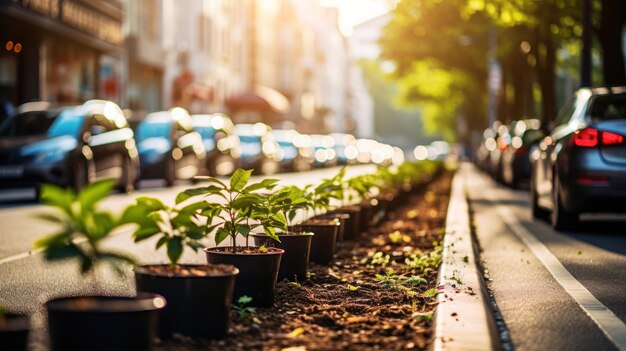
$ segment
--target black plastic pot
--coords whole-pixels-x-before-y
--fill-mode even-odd
[[[370,202],[368,201],[360,204],[361,210],[361,214],[359,222],[359,232],[363,232],[367,231],[370,225],[370,220],[372,219],[373,213],[373,208]]]
[[[11,313],[6,313],[2,316],[0,316],[0,349],[8,351],[24,351],[27,347],[27,343],[30,326],[29,317],[26,315]]]
[[[359,228],[360,214],[361,210],[359,206],[348,206],[333,210],[328,213],[338,213],[347,214],[351,217],[346,221],[343,238],[344,241],[348,240],[352,240],[359,235]]]
[[[148,265],[135,268],[136,291],[150,292],[162,295],[167,301],[167,306],[160,311],[158,330],[158,334],[161,339],[168,339],[175,333],[198,339],[223,339],[227,334],[230,310],[236,275],[240,272],[234,266],[222,265],[213,267],[208,275],[183,275],[167,274],[167,271],[157,272],[149,268],[163,267],[167,269],[168,265]],[[192,270],[207,270],[208,265],[197,265],[180,265],[181,269]]]
[[[274,300],[274,292],[281,260],[284,250],[276,248],[268,248],[268,252],[264,253],[257,252],[255,253],[232,253],[230,247],[216,247],[204,249],[209,264],[228,264],[233,265],[239,269],[240,274],[236,277],[234,291],[234,301],[245,295],[252,298],[251,306],[260,307],[272,307]]]
[[[311,245],[314,234],[311,232],[299,232],[296,234],[278,234],[280,242],[275,241],[264,234],[251,234],[254,239],[255,245],[259,246],[263,245],[267,247],[276,247],[284,250],[285,252],[281,259],[278,277],[278,281],[285,279],[293,281],[303,281],[307,279],[307,268],[309,260]]]
[[[330,212],[324,214],[316,216],[313,218],[326,219],[336,219],[340,221],[340,225],[338,231],[337,238],[337,242],[341,242],[344,241],[344,237],[346,229],[347,223],[350,219],[350,215],[346,213]]]
[[[135,297],[97,296],[68,297],[50,300],[45,304],[47,309],[51,350],[65,351],[80,350],[152,350],[156,334],[156,329],[158,318],[158,311],[165,306],[165,300],[161,295],[143,293]]]
[[[340,224],[339,220],[331,219],[310,219],[304,223],[293,227],[303,231],[315,233],[311,244],[311,249],[309,261],[315,263],[325,265],[329,264],[332,261],[335,250],[337,234]]]

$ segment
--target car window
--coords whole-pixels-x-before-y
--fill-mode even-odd
[[[600,96],[594,99],[589,110],[589,116],[593,122],[608,120],[622,119],[626,119],[626,94],[620,94],[618,95],[612,95]]]
[[[59,114],[60,110],[45,110],[41,111],[30,111],[19,114],[5,121],[0,126],[0,136],[9,137],[25,137],[30,136],[45,135]]]
[[[69,136],[78,137],[82,131],[84,122],[86,116],[83,112],[78,109],[73,108],[64,110],[55,120],[48,131],[48,136],[52,137],[65,136]]]
[[[211,127],[195,127],[195,130],[201,135],[203,139],[211,139],[214,137],[215,133],[215,129],[214,129]]]
[[[165,138],[169,139],[170,136],[171,126],[169,123],[146,123],[140,123],[137,129],[137,132],[135,136],[138,142],[151,138],[155,137],[160,138]]]
[[[575,113],[577,106],[577,96],[573,94],[566,103],[560,110],[555,121],[557,126],[567,124]]]

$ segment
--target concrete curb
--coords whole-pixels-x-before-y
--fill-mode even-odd
[[[477,262],[477,256],[470,228],[469,208],[465,191],[465,183],[462,166],[456,174],[453,180],[451,194],[446,221],[446,233],[443,244],[443,255],[438,278],[439,282],[437,300],[438,304],[434,313],[434,339],[432,345],[433,351],[452,350],[501,350],[501,345],[498,334],[493,311],[488,296],[486,286],[482,278]]]

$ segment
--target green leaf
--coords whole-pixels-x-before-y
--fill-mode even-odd
[[[230,233],[226,230],[223,228],[219,228],[216,233],[215,238],[216,245],[218,245],[228,237],[230,236]]]
[[[436,296],[439,292],[434,288],[431,288],[423,293],[424,296],[427,297],[432,297]]]
[[[119,225],[130,224],[132,223],[135,224],[143,225],[147,223],[153,223],[154,221],[148,217],[150,210],[145,205],[135,204],[130,206],[126,207],[119,221]]]
[[[188,189],[178,195],[176,199],[176,203],[178,204],[191,197],[202,195],[209,195],[216,194],[224,197],[222,192],[226,189],[213,185],[209,185],[211,186]]]
[[[167,243],[167,254],[169,259],[172,264],[177,264],[183,252],[182,238],[178,236],[175,236],[170,239]]]
[[[55,243],[47,247],[45,251],[45,258],[48,260],[59,260],[77,257],[84,257],[84,253],[73,243],[69,243],[63,244]]]
[[[278,242],[281,242],[278,236],[277,236],[273,227],[265,226],[263,226],[263,230],[266,235],[274,240]]]
[[[103,180],[97,181],[85,187],[79,192],[78,197],[78,201],[80,204],[83,213],[94,210],[95,204],[104,199],[108,195],[112,192],[115,185],[115,181],[111,179],[107,179]]]
[[[137,204],[143,205],[144,206],[150,211],[168,210],[167,209],[167,208],[160,200],[156,198],[146,197],[140,197],[136,199]]]
[[[239,192],[245,187],[249,180],[251,176],[253,170],[249,170],[237,169],[231,177],[230,180],[230,184],[231,190],[238,192]]]
[[[241,195],[231,202],[231,207],[234,209],[241,210],[250,208],[251,206],[256,204],[263,200],[262,199],[258,194],[247,194],[245,195]]]
[[[173,227],[180,230],[183,227],[195,226],[196,224],[189,213],[181,212],[171,220]]]
[[[242,295],[238,300],[238,304],[241,305],[245,305],[253,301],[252,297],[246,296],[248,295]]]
[[[249,234],[251,230],[250,226],[244,225],[239,225],[239,224],[235,226],[237,232],[245,237],[247,237]]]
[[[71,207],[72,203],[75,199],[74,192],[70,189],[64,189],[55,185],[49,184],[44,184],[41,188],[41,192],[40,199],[43,204],[49,205],[58,208],[62,210],[67,214],[71,216],[72,214]]]
[[[271,190],[279,181],[279,179],[266,178],[268,179],[263,179],[262,181],[255,183],[252,184],[246,187],[245,188],[242,192],[247,193],[245,192],[250,192],[263,189],[267,189]]]
[[[155,248],[157,250],[162,246],[167,243],[167,242],[169,239],[169,237],[165,235],[158,240],[158,241]]]
[[[99,212],[87,217],[91,219],[87,222],[90,223],[90,229],[87,234],[93,238],[97,240],[102,238],[109,234],[117,225],[113,217],[110,213],[103,212]]]
[[[157,226],[148,226],[146,227],[140,227],[133,233],[134,241],[137,242],[144,240],[162,232],[160,228]]]
[[[227,188],[226,184],[219,180],[219,179],[212,177],[204,177],[200,176],[202,177],[196,177],[196,179],[207,182],[212,183],[218,184],[222,189],[226,189]]]
[[[195,241],[189,241],[187,245],[190,247],[195,251],[200,250],[204,248],[204,245],[201,244]]]
[[[34,243],[34,247],[39,249],[44,248],[44,249],[55,245],[64,245],[71,240],[71,232],[68,228],[68,230],[54,234],[41,237],[37,239]]]
[[[56,215],[48,213],[37,213],[33,215],[34,218],[56,224],[65,224],[64,219]]]
[[[198,240],[202,239],[207,235],[201,230],[196,229],[198,228],[194,228],[194,230],[190,230],[186,233],[188,237],[194,240]]]

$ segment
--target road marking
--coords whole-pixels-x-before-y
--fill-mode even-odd
[[[33,255],[36,255],[44,251],[42,250],[44,249],[36,249],[28,252],[22,253],[4,258],[0,260],[0,265],[4,264],[21,259],[29,257]]]
[[[490,193],[487,198],[496,208],[498,214],[503,221],[540,261],[553,277],[579,305],[586,314],[590,317],[613,344],[620,350],[626,350],[626,324],[621,320],[608,308],[591,294],[588,289],[577,280],[548,248],[523,226],[514,214],[509,208],[499,204]]]

